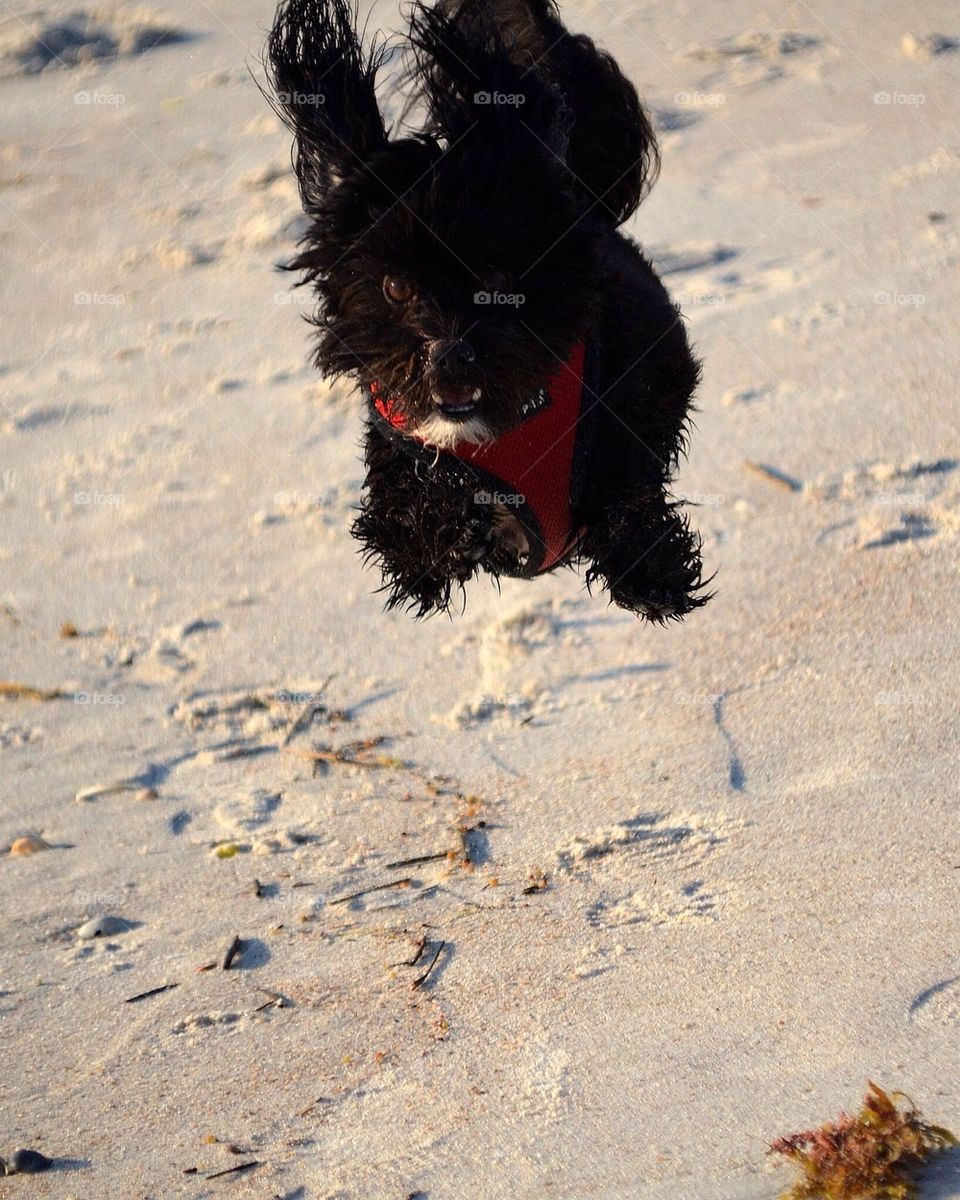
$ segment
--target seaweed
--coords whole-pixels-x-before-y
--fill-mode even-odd
[[[933,1155],[959,1142],[948,1130],[925,1122],[912,1101],[901,1092],[887,1093],[871,1081],[860,1111],[855,1117],[845,1113],[820,1128],[778,1138],[770,1144],[770,1151],[792,1160],[802,1176],[781,1196],[781,1200],[915,1200],[918,1193],[911,1172]]]

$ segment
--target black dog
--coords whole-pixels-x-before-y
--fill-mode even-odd
[[[532,576],[564,563],[587,559],[586,583],[601,579],[616,604],[657,622],[703,605],[699,540],[668,493],[698,375],[679,313],[641,250],[616,228],[635,211],[659,165],[655,137],[635,91],[614,62],[585,36],[568,34],[550,0],[440,0],[432,9],[415,0],[407,33],[409,103],[422,105],[421,128],[407,136],[388,137],[375,94],[375,77],[390,52],[382,41],[364,51],[348,0],[284,0],[268,43],[268,65],[280,112],[295,135],[294,163],[309,229],[291,269],[300,270],[319,296],[317,366],[327,376],[352,375],[367,397],[366,486],[354,533],[381,568],[389,607],[405,603],[420,615],[449,608],[452,588],[478,573]]]

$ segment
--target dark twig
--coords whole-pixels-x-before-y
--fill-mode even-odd
[[[280,747],[286,747],[297,733],[310,724],[316,713],[324,707],[323,703],[315,697],[306,704],[292,722],[280,743]],[[316,696],[323,695],[327,687],[336,675],[330,674],[323,682],[317,691]]]
[[[427,980],[437,963],[446,945],[446,942],[441,941],[434,956],[426,970],[414,980],[411,986],[412,990],[417,990]]]
[[[404,878],[383,884],[374,886],[343,896],[336,898],[328,902],[331,906],[338,905],[363,896],[385,890],[406,886],[414,882],[409,876]]]
[[[333,1098],[327,1097],[319,1097],[304,1108],[297,1115],[301,1117],[309,1115],[319,1104],[331,1104],[335,1102]]]
[[[0,682],[0,697],[9,697],[15,699],[26,699],[40,701],[48,701],[67,697],[73,694],[60,688],[48,689],[42,689],[17,682],[5,682]]]
[[[124,1002],[128,1004],[135,1003],[178,987],[179,983],[174,982],[165,984],[127,998]]]
[[[215,1172],[204,1177],[206,1180],[210,1180],[233,1174],[236,1174],[254,1169],[262,1164],[257,1160],[252,1160],[245,1163],[239,1164],[235,1166]]]
[[[424,864],[445,859],[449,857],[453,851],[446,850],[428,854],[409,858],[392,862],[386,864],[385,869],[391,870]]]
[[[413,966],[418,962],[424,951],[426,942],[425,935],[421,933],[414,944],[414,952],[412,958],[389,964],[390,967],[409,966]]]
[[[312,750],[304,750],[293,747],[286,747],[287,751],[312,762],[317,766],[345,765],[371,769],[401,769],[410,765],[403,760],[390,756],[370,753],[375,749],[393,740],[397,735],[379,735],[365,739],[351,742],[337,749],[327,746],[317,746]]]
[[[256,990],[269,997],[269,1000],[254,1010],[256,1014],[270,1007],[282,1008],[286,1007],[286,998],[280,993],[261,987],[257,987]]]
[[[235,935],[225,953],[221,965],[221,969],[225,971],[230,969],[234,961],[241,952],[242,954],[243,943],[239,935]]]

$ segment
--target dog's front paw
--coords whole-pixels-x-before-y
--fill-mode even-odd
[[[484,513],[479,511],[469,514],[463,523],[459,535],[450,548],[445,564],[461,583],[469,578],[491,550],[494,540],[494,528],[491,519]]]
[[[440,520],[441,509],[411,508],[404,512],[371,503],[367,499],[353,525],[352,532],[362,545],[365,556],[379,564],[388,608],[407,608],[418,617],[449,611],[453,597],[475,573],[491,547],[493,536],[492,522],[482,510],[449,512]]]
[[[601,578],[614,604],[655,623],[681,618],[706,603],[711,597],[703,591],[699,537],[691,531],[683,515],[672,505],[654,504],[620,515],[618,520],[613,520],[586,575],[588,585]]]

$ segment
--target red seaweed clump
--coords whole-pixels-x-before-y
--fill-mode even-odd
[[[889,1095],[872,1082],[857,1116],[845,1114],[817,1129],[777,1138],[770,1146],[770,1152],[785,1156],[797,1166],[801,1177],[782,1195],[781,1200],[916,1200],[917,1190],[911,1172],[934,1154],[959,1143],[948,1130],[924,1122],[915,1106],[902,1092]]]

